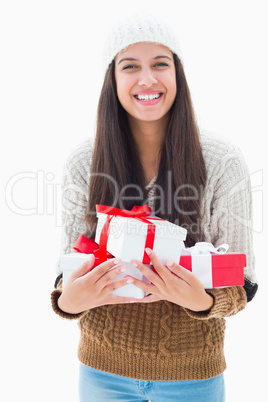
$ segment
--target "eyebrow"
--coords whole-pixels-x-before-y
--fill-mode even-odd
[[[130,58],[125,58],[121,59],[118,63],[118,66],[121,62],[126,61],[136,61],[139,59],[132,58],[128,57]]]
[[[139,60],[134,58],[128,57],[126,58],[121,59],[118,63],[118,66],[121,62],[126,61],[137,61]],[[172,59],[168,56],[164,55],[161,55],[154,57],[153,60],[163,59],[164,58],[168,59],[172,61]]]

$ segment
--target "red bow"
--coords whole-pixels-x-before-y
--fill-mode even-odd
[[[98,204],[96,207],[96,211],[99,213],[103,213],[108,215],[105,223],[102,229],[100,237],[99,246],[99,253],[100,263],[107,260],[107,245],[109,230],[109,226],[111,221],[114,216],[131,217],[142,221],[143,222],[148,224],[147,230],[147,234],[146,238],[145,247],[153,248],[155,236],[155,224],[151,222],[144,217],[148,217],[151,214],[151,210],[148,205],[139,206],[135,206],[129,211]],[[145,264],[150,264],[150,260],[148,256],[144,250],[144,254],[142,262]]]
[[[95,241],[94,239],[85,237],[84,235],[80,234],[74,245],[73,249],[80,253],[90,254],[94,254],[95,258],[95,260],[93,268],[100,264],[99,257],[99,246]],[[111,254],[107,252],[107,258],[112,258],[115,257]]]

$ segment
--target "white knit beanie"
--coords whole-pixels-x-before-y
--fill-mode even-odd
[[[136,43],[145,42],[150,42],[163,45],[168,48],[180,58],[180,51],[177,39],[171,27],[157,17],[151,16],[133,16],[132,18],[126,19],[115,26],[108,34],[104,49],[104,70],[106,72],[110,64],[117,54],[126,49],[127,47]]]

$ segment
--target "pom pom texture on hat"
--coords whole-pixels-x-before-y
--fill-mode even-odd
[[[174,53],[180,56],[179,46],[175,35],[171,27],[157,18],[149,16],[147,17],[133,17],[130,19],[126,19],[113,28],[108,35],[104,48],[104,56],[103,60],[105,73],[107,70],[109,65],[118,53],[124,50],[129,46],[141,42],[150,42],[163,45],[169,48]]]

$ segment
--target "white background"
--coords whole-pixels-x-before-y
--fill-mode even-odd
[[[228,402],[264,401],[267,394],[266,371],[267,355],[267,255],[265,259],[267,235],[267,154],[265,140],[268,134],[267,111],[267,33],[266,1],[227,0],[223,1],[196,0],[172,1],[146,0],[131,2],[117,0],[109,1],[30,0],[19,1],[7,0],[0,3],[0,37],[1,165],[2,196],[1,201],[1,344],[1,400],[5,402],[23,400],[30,402],[57,401],[78,402],[77,391],[78,365],[76,354],[79,335],[76,323],[62,320],[51,311],[50,295],[55,277],[55,267],[59,255],[61,215],[60,185],[63,164],[70,151],[88,136],[94,136],[96,106],[103,78],[101,58],[103,41],[107,28],[117,19],[121,19],[130,12],[160,14],[173,25],[178,34],[182,51],[182,57],[200,128],[227,138],[239,146],[245,155],[252,179],[254,206],[254,240],[259,291],[255,299],[243,312],[227,320],[226,353],[228,368],[225,374]]]

